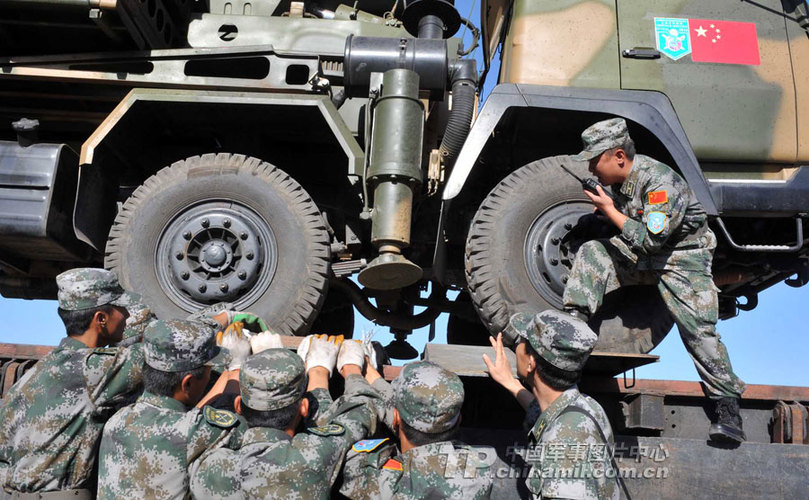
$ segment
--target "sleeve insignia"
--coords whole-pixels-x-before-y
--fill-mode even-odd
[[[336,423],[331,423],[326,425],[315,427],[310,427],[306,429],[309,433],[324,437],[341,435],[345,432],[345,428],[341,425]]]
[[[356,452],[370,452],[376,449],[383,443],[389,440],[387,437],[382,439],[368,439],[359,441],[352,446],[352,450]]]
[[[114,355],[118,354],[119,350],[117,347],[101,347],[93,349],[93,353],[98,354],[110,355]]]
[[[649,213],[647,217],[647,227],[650,233],[655,234],[660,234],[665,228],[667,224],[667,217],[665,213],[659,211],[655,211]]]
[[[388,459],[382,467],[382,469],[388,470],[392,470],[401,471],[403,470],[401,462],[398,461],[394,459]]]
[[[654,191],[648,193],[648,204],[652,205],[668,203],[667,192],[664,190],[660,191]]]
[[[224,410],[219,410],[209,406],[205,406],[203,410],[204,417],[209,424],[223,428],[229,428],[234,426],[238,421],[238,419],[234,413]]]

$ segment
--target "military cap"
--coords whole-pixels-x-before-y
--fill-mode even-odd
[[[149,325],[156,320],[156,316],[152,312],[150,306],[146,304],[141,295],[134,293],[128,293],[123,301],[130,316],[126,319],[126,326],[123,333],[123,339],[128,339],[132,337],[141,337]]]
[[[448,431],[457,424],[464,398],[464,388],[458,376],[436,364],[428,361],[411,362],[403,367],[398,377],[392,382],[395,406],[404,422],[418,431],[433,434]]]
[[[597,341],[597,336],[585,322],[566,313],[555,310],[545,310],[535,315],[532,321],[527,324],[523,322],[525,315],[521,316],[518,321],[512,323],[524,325],[519,333],[543,359],[558,369],[573,372],[581,370],[585,364]]]
[[[64,310],[76,311],[100,307],[106,305],[125,307],[133,298],[120,285],[114,272],[99,268],[77,268],[63,272],[56,277],[58,292],[59,307]]]
[[[578,155],[573,156],[573,161],[588,161],[598,156],[604,152],[610,149],[623,146],[630,138],[628,133],[626,121],[621,118],[614,118],[595,123],[586,129],[581,135],[584,148]]]
[[[301,400],[304,394],[307,384],[304,363],[297,354],[287,349],[279,348],[270,348],[248,357],[240,371],[239,377],[241,398],[244,404],[251,409],[259,411],[268,411],[284,408]]]
[[[212,365],[227,356],[227,352],[216,345],[216,331],[204,323],[181,320],[157,320],[146,328],[144,335],[144,356],[146,364],[160,371],[171,372],[189,371],[205,365]]]

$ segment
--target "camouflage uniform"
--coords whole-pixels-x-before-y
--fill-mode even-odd
[[[612,473],[607,473],[608,468],[614,470],[611,458],[614,439],[611,427],[604,411],[596,401],[580,393],[575,385],[562,392],[539,416],[528,434],[529,450],[525,457],[532,467],[526,483],[535,498],[568,498],[601,500],[621,498],[621,491]],[[584,322],[559,311],[546,310],[531,318],[525,314],[518,314],[518,322],[513,318],[509,323],[519,336],[526,340],[541,358],[562,371],[576,372],[582,369],[597,340],[597,336]],[[539,408],[535,401],[532,407]]]
[[[711,397],[740,397],[745,385],[733,372],[727,351],[715,328],[718,318],[718,290],[712,280],[711,267],[716,238],[707,223],[707,216],[696,197],[683,178],[666,165],[638,154],[623,185],[613,187],[615,208],[628,217],[620,234],[609,239],[589,241],[580,247],[566,286],[563,299],[565,308],[573,308],[592,315],[600,308],[605,294],[622,286],[644,284],[656,285],[676,323],[684,343]],[[591,126],[581,134],[586,147],[578,159],[587,161],[608,149],[620,146],[629,138],[624,120],[612,119]]]
[[[123,305],[127,308],[129,315],[126,321],[126,325],[122,340],[116,345],[123,347],[139,342],[143,341],[143,335],[147,327],[154,323],[157,319],[150,307],[139,294],[129,293]]]
[[[205,455],[191,476],[191,490],[194,498],[328,498],[331,486],[336,479],[346,452],[352,443],[374,432],[376,427],[376,410],[374,406],[380,398],[361,375],[349,375],[345,382],[345,393],[323,412],[320,427],[311,427],[291,438],[283,429],[252,427],[246,431],[239,450],[218,449]],[[240,373],[242,404],[256,411],[277,410],[299,402],[304,395],[306,380],[303,362],[297,354],[285,349],[268,349],[248,358]]]
[[[154,394],[146,391],[135,404],[116,413],[105,426],[99,453],[99,477],[98,498],[184,498],[189,496],[188,468],[207,450],[218,447],[238,448],[242,436],[246,426],[238,416],[230,412],[206,406],[202,409],[188,407],[172,397]],[[155,321],[145,332],[145,362],[151,367],[164,372],[187,372],[213,363],[215,358],[225,354],[216,344],[214,330],[204,324],[187,321]]]
[[[90,348],[74,338],[65,337],[55,349],[40,361],[20,379],[3,400],[0,410],[0,483],[7,492],[38,492],[94,488],[93,475],[97,446],[105,422],[130,393],[140,388],[143,356],[142,344],[126,348]],[[108,304],[119,305],[126,297],[114,274],[106,270],[85,268],[68,271],[57,276],[59,307],[65,310],[84,310]]]
[[[492,465],[496,456],[494,449],[486,447],[471,447],[460,442],[441,441],[416,447],[400,454],[394,443],[387,439],[361,440],[349,451],[344,469],[344,482],[340,492],[352,499],[390,499],[454,498],[461,499],[488,498],[491,493],[493,481]],[[405,366],[392,384],[392,400],[402,420],[418,431],[434,434],[448,431],[457,425],[464,396],[463,386],[458,376],[431,362],[413,362]]]

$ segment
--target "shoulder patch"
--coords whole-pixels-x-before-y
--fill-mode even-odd
[[[345,428],[341,425],[336,423],[331,423],[326,425],[315,427],[311,427],[307,428],[307,432],[320,436],[324,437],[341,435],[345,432]]]
[[[372,440],[368,439],[359,441],[352,446],[352,450],[356,452],[370,452],[376,449],[383,443],[390,440],[387,438],[383,438],[381,439],[374,439]]]
[[[392,470],[401,471],[403,470],[401,462],[398,461],[394,459],[388,459],[382,467],[382,469],[388,470]]]
[[[668,202],[667,193],[664,189],[660,191],[654,191],[648,193],[648,204],[653,205],[659,204],[663,204]]]
[[[661,233],[665,228],[667,224],[667,217],[665,213],[659,211],[655,211],[649,213],[647,217],[647,227],[650,233],[655,234],[655,235]]]
[[[209,406],[205,406],[203,410],[204,417],[209,424],[223,428],[229,428],[234,426],[238,421],[237,416],[232,412],[224,410],[219,410]]]
[[[93,352],[95,354],[114,355],[118,354],[119,350],[117,347],[101,347],[97,348],[93,348]]]

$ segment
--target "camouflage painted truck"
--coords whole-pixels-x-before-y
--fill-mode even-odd
[[[114,268],[124,285],[147,296],[160,316],[180,316],[221,300],[260,314],[280,333],[303,335],[310,331],[352,332],[355,310],[397,334],[388,351],[396,357],[415,357],[406,335],[449,312],[448,338],[451,344],[480,344],[516,310],[559,307],[568,271],[582,238],[578,218],[592,210],[578,183],[558,167],[564,163],[585,177],[587,167],[564,156],[580,150],[579,134],[588,124],[613,115],[626,118],[640,151],[676,167],[698,196],[719,239],[713,267],[722,319],[756,307],[757,293],[781,281],[798,288],[809,280],[804,232],[809,202],[809,53],[807,2],[794,0],[561,0],[483,0],[480,31],[445,0],[290,1],[286,0],[9,0],[0,3],[0,293],[6,297],[55,298],[54,276],[67,268],[90,265]],[[621,432],[676,440],[703,439],[708,419],[696,386],[617,383],[609,377],[654,359],[648,353],[670,330],[673,322],[653,288],[628,287],[612,293],[591,324],[601,335],[590,367],[596,393],[615,415]],[[772,442],[809,442],[805,390],[764,387],[744,402],[747,460],[752,464]],[[480,379],[470,386],[468,423],[485,422],[492,405],[491,387]],[[42,352],[5,346],[2,385],[8,385]],[[425,353],[473,376],[473,358],[432,346]],[[478,113],[478,96],[497,51],[502,59],[497,82]],[[808,453],[794,449],[761,470],[791,471]],[[708,454],[702,440],[690,451],[705,458],[689,467],[735,459]],[[476,61],[461,40],[464,30],[484,49]],[[740,493],[759,495],[749,470]],[[445,297],[449,290],[461,291],[453,302]]]

